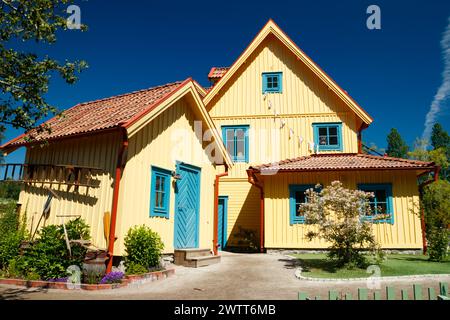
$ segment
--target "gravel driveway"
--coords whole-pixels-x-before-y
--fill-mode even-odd
[[[176,275],[164,280],[140,284],[133,284],[125,288],[103,291],[98,291],[30,289],[20,289],[16,287],[0,285],[0,299],[62,299],[79,300],[116,299],[216,299],[296,299],[299,291],[326,298],[328,290],[351,292],[356,297],[358,287],[366,287],[366,282],[315,282],[300,280],[295,277],[295,260],[280,254],[238,254],[223,252],[221,263],[196,269],[176,266]],[[414,280],[415,283],[438,288],[439,281],[450,282],[450,276],[439,279],[435,278],[430,280]],[[389,281],[389,285],[395,286],[396,290],[407,288],[411,291],[412,280],[401,280],[397,281]]]

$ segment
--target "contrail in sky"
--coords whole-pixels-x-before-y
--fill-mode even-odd
[[[433,125],[434,125],[439,114],[443,110],[444,106],[444,102],[450,97],[450,17],[449,17],[447,26],[442,38],[441,43],[442,53],[444,64],[444,69],[442,73],[442,83],[437,92],[430,107],[430,109],[426,116],[425,124],[425,128],[423,133],[422,138],[429,141],[431,134]]]

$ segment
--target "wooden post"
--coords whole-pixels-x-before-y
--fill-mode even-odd
[[[440,295],[448,297],[448,284],[443,282],[441,282],[439,283],[440,289]]]
[[[413,284],[414,300],[421,300],[423,299],[422,294],[422,289],[421,285],[415,284]]]
[[[395,292],[393,287],[386,287],[386,299],[389,300],[395,300]]]
[[[436,296],[434,288],[428,288],[428,299],[431,300],[436,300]]]
[[[401,292],[402,300],[408,300],[408,294],[407,289],[402,289]]]
[[[329,293],[329,300],[336,300],[338,299],[338,295],[336,291],[330,290]]]
[[[373,294],[374,300],[381,300],[381,292],[379,291],[375,291]]]
[[[358,299],[361,300],[367,300],[368,298],[368,294],[367,289],[363,288],[358,288]]]

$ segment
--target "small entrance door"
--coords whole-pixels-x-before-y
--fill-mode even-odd
[[[227,239],[227,215],[228,197],[226,196],[220,196],[219,198],[218,209],[218,238],[219,250],[221,250],[226,247]]]
[[[200,168],[183,163],[177,163],[177,174],[179,178],[176,182],[175,214],[174,241],[175,248],[197,248],[199,240],[199,218],[200,196]]]

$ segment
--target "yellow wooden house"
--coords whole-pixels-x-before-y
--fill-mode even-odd
[[[217,127],[222,129],[224,142],[235,164],[220,181],[220,195],[226,204],[225,225],[222,242],[229,246],[237,246],[248,241],[241,237],[253,234],[240,229],[255,230],[260,248],[271,249],[283,248],[298,249],[326,248],[327,244],[320,241],[307,241],[304,236],[311,226],[304,225],[304,218],[298,214],[298,206],[306,200],[304,192],[317,184],[326,185],[338,179],[348,188],[357,188],[376,193],[372,203],[376,212],[388,215],[386,219],[380,220],[375,225],[376,236],[383,248],[402,249],[421,249],[423,244],[423,237],[418,209],[419,195],[417,177],[436,169],[433,163],[364,155],[361,149],[361,134],[373,121],[369,114],[361,107],[298,47],[271,19],[229,68],[213,68],[208,76],[214,85],[204,99],[205,106]]]
[[[81,216],[91,225],[93,244],[116,255],[124,254],[123,238],[130,226],[146,224],[162,236],[167,254],[178,248],[209,248],[216,252],[225,247],[256,246],[262,249],[324,249],[328,245],[320,241],[307,241],[304,236],[308,229],[297,209],[306,200],[304,191],[317,184],[326,185],[335,180],[341,180],[345,186],[374,192],[373,206],[387,217],[374,224],[374,230],[383,248],[402,249],[420,249],[423,244],[421,221],[417,211],[419,195],[417,177],[436,170],[432,163],[361,154],[361,132],[373,122],[368,113],[362,108],[300,49],[271,19],[230,67],[210,69],[209,78],[213,85],[210,89],[203,88],[192,79],[77,105],[49,121],[52,132],[32,131],[16,138],[1,147],[6,154],[24,145],[27,149],[25,165],[20,168],[19,177],[24,184],[19,200],[31,230],[75,216]],[[41,224],[42,209],[49,200],[49,194],[53,195],[50,214]]]

